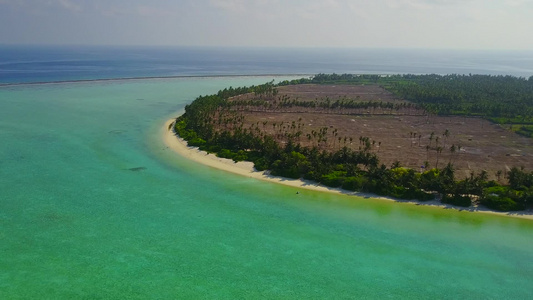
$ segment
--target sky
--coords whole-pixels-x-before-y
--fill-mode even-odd
[[[0,0],[0,44],[150,45],[161,46],[220,46],[275,47],[403,48],[533,50],[533,0],[284,0],[113,0]]]

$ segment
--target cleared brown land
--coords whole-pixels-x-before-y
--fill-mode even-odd
[[[299,137],[292,138],[304,146],[315,146],[330,151],[335,151],[345,146],[356,150],[365,145],[360,142],[360,137],[368,137],[370,141],[371,151],[377,154],[381,162],[389,166],[395,161],[399,161],[401,165],[418,170],[427,162],[430,168],[437,166],[442,168],[450,161],[457,170],[456,176],[463,177],[469,176],[471,172],[488,171],[490,178],[497,179],[497,171],[506,171],[515,166],[523,166],[529,170],[533,169],[533,139],[523,137],[480,118],[453,117],[441,117],[430,115],[409,105],[406,101],[395,99],[394,96],[379,86],[313,85],[297,85],[278,88],[279,92],[275,97],[261,99],[271,105],[260,106],[243,105],[234,107],[244,118],[244,128],[274,136],[280,143],[286,143],[289,135],[295,135],[300,132]],[[280,107],[281,99],[285,99],[320,103],[329,99],[331,103],[338,101],[380,102],[396,104],[395,108],[343,108],[327,109],[319,107]],[[260,99],[253,95],[244,95],[231,100]],[[327,128],[321,140],[317,133]],[[455,152],[451,150],[453,144]]]

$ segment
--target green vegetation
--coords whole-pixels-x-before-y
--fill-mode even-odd
[[[372,75],[330,74],[319,74],[309,81],[312,83],[328,84],[332,83],[341,84],[378,84],[390,91],[399,98],[408,100],[430,113],[441,115],[458,115],[483,117],[498,124],[514,127],[514,132],[529,137],[533,137],[533,75],[529,79],[510,76],[470,75],[438,75],[434,74],[426,75],[394,75],[386,76]]]
[[[253,161],[256,170],[270,170],[271,175],[312,180],[330,187],[339,187],[347,190],[368,192],[403,199],[416,199],[423,201],[434,199],[435,194],[441,195],[442,202],[465,207],[471,206],[474,199],[492,209],[504,211],[525,209],[533,204],[533,172],[528,172],[523,169],[514,168],[507,172],[508,186],[503,186],[496,182],[487,180],[487,173],[483,171],[461,180],[455,180],[453,164],[449,163],[442,169],[434,168],[421,172],[401,167],[398,162],[389,168],[380,163],[376,153],[371,150],[375,142],[366,137],[359,137],[360,149],[355,151],[345,146],[341,147],[342,137],[338,138],[338,151],[321,150],[320,143],[326,143],[327,126],[306,136],[317,143],[312,146],[303,147],[299,142],[302,133],[300,121],[289,124],[272,124],[273,128],[284,128],[288,142],[283,145],[259,129],[261,124],[244,128],[244,117],[233,107],[252,106],[260,108],[273,105],[273,101],[265,101],[279,95],[276,86],[302,83],[337,84],[380,84],[399,97],[412,101],[412,103],[393,104],[387,103],[342,101],[301,102],[278,96],[277,106],[295,106],[318,105],[325,109],[331,109],[337,106],[375,105],[395,109],[394,105],[411,106],[436,114],[455,114],[487,117],[507,124],[520,120],[521,124],[525,124],[533,119],[533,78],[527,80],[510,76],[416,75],[397,75],[384,77],[376,75],[331,75],[319,74],[312,78],[281,82],[277,85],[272,82],[257,86],[224,89],[213,95],[199,97],[185,108],[185,113],[176,119],[174,131],[191,145],[225,158]],[[255,99],[228,101],[232,97],[252,93]]]
[[[511,130],[512,130],[518,134],[528,137],[533,138],[533,125],[515,124],[513,125],[511,125]]]

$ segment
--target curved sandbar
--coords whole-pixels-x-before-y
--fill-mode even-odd
[[[495,212],[483,207],[476,207],[465,209],[442,203],[436,200],[423,202],[415,201],[400,200],[388,197],[384,197],[373,194],[358,192],[352,192],[336,188],[329,188],[313,182],[299,179],[291,179],[269,175],[266,171],[255,171],[253,162],[242,161],[237,163],[230,159],[221,158],[209,153],[200,150],[196,147],[188,146],[186,141],[175,134],[173,130],[173,125],[176,119],[172,119],[167,121],[161,129],[164,144],[171,150],[186,158],[204,165],[243,176],[281,184],[315,191],[328,192],[340,194],[352,195],[357,197],[370,198],[381,200],[420,205],[432,206],[449,209],[455,209],[463,211],[476,212],[515,217],[526,219],[533,220],[533,214],[531,211],[507,212]]]

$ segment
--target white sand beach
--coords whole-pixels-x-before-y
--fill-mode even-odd
[[[454,209],[464,211],[487,213],[521,218],[533,220],[533,211],[509,212],[495,212],[482,207],[466,208],[455,207],[451,205],[443,204],[436,200],[423,202],[400,200],[366,193],[356,192],[352,192],[336,188],[331,188],[308,181],[299,179],[290,179],[268,175],[268,173],[255,170],[252,162],[235,162],[230,159],[220,158],[215,155],[200,150],[196,147],[192,147],[188,146],[186,141],[176,136],[173,130],[169,130],[175,120],[171,119],[166,122],[161,131],[164,143],[169,149],[186,158],[199,163],[218,169],[240,175],[261,180],[273,182],[289,186],[310,190],[348,195],[385,201],[391,201],[416,205],[421,205],[432,206],[445,209]]]

